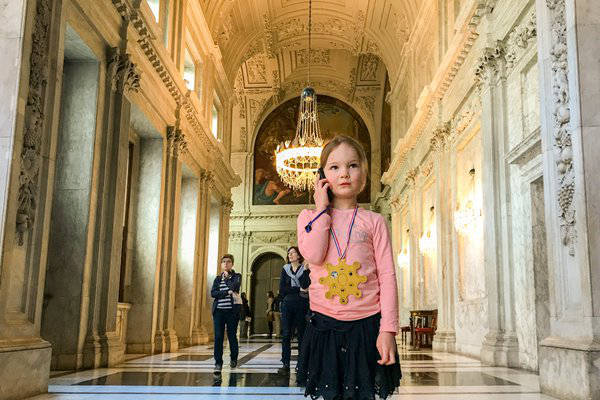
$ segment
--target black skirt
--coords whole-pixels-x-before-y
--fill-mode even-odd
[[[396,364],[383,366],[376,363],[380,358],[376,345],[380,323],[380,314],[354,321],[340,321],[319,313],[312,312],[303,339],[297,366],[297,379],[298,385],[305,388],[305,395],[315,399],[322,397],[326,400],[354,399],[358,400],[375,399],[375,394],[384,400],[400,386],[401,372],[398,355],[396,353]]]

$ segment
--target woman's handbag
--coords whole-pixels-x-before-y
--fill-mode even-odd
[[[234,304],[242,304],[242,299],[240,294],[236,292],[232,292],[231,297],[232,295],[233,303]]]

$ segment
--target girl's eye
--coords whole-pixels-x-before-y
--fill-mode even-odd
[[[334,170],[338,168],[338,167],[334,165],[330,167],[330,170]]]
[[[351,168],[355,168],[359,167],[359,165],[355,163],[354,163],[350,165]]]

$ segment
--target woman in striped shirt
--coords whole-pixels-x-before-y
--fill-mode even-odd
[[[222,273],[216,277],[212,285],[211,296],[215,299],[212,306],[215,338],[214,348],[215,372],[220,374],[223,363],[223,345],[225,329],[227,327],[227,333],[230,350],[230,364],[231,368],[237,367],[238,349],[238,343],[236,334],[239,320],[240,304],[236,304],[234,298],[235,294],[239,295],[241,283],[241,274],[237,273],[233,270],[234,257],[230,254],[224,254],[221,260]]]

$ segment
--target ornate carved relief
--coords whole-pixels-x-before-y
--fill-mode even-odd
[[[475,72],[476,79],[479,85],[493,83],[494,78],[503,75],[503,67],[505,50],[504,45],[501,41],[497,41],[495,47],[486,47],[483,52],[483,55],[479,58]]]
[[[375,97],[373,96],[361,96],[357,98],[360,100],[360,103],[363,107],[369,114],[372,120],[376,119],[375,118]]]
[[[421,167],[421,172],[424,177],[428,177],[433,169],[433,161],[429,161]]]
[[[247,147],[247,131],[246,127],[241,127],[240,130],[240,149],[241,151],[245,151]]]
[[[275,35],[276,35],[276,31],[273,27],[272,21],[270,19],[268,15],[263,15],[264,31],[263,39],[264,41],[264,47],[268,57],[271,58],[275,58],[278,51],[276,47],[276,43],[277,41]]]
[[[251,236],[251,232],[243,231],[233,231],[235,232],[230,232],[229,237],[230,241],[232,242],[239,243],[243,243],[244,239],[248,238]]]
[[[480,96],[472,96],[472,100],[465,106],[461,110],[453,119],[451,122],[451,140],[453,140],[457,137],[470,125],[477,115],[481,114],[481,100]]]
[[[120,54],[118,47],[112,47],[109,52],[109,56],[108,69],[112,77],[111,82],[112,90],[122,93],[133,92],[138,92],[140,88],[140,83],[141,75],[136,66],[131,60],[130,54]]]
[[[326,65],[330,63],[330,49],[311,49],[310,59],[311,65]],[[308,49],[302,49],[296,51],[297,66],[303,66],[308,65]]]
[[[32,38],[32,48],[30,58],[29,90],[25,112],[23,147],[21,153],[21,168],[19,178],[19,185],[18,206],[16,218],[16,225],[17,241],[19,246],[24,245],[24,236],[26,232],[30,231],[35,221],[35,211],[37,206],[39,169],[41,162],[41,149],[43,138],[45,99],[45,90],[48,79],[48,58],[49,32],[51,17],[51,8],[53,4],[51,0],[37,0],[35,20]]]
[[[258,243],[287,243],[290,245],[297,244],[297,235],[296,231],[289,231],[287,232],[253,232],[252,235],[253,242]]]
[[[441,151],[445,148],[446,144],[451,132],[451,125],[449,121],[442,124],[434,130],[432,137],[430,141],[431,147],[434,151]]]
[[[167,129],[167,141],[169,150],[176,158],[180,154],[187,151],[187,142],[183,133],[181,129],[172,126],[168,126]]]
[[[378,57],[372,54],[368,54],[364,55],[361,55],[360,60],[360,81],[375,81],[377,78],[377,71],[379,66],[379,62]]]
[[[223,199],[222,202],[222,206],[223,212],[225,215],[229,215],[230,214],[233,207],[233,201],[230,199]]]
[[[536,26],[536,17],[535,13],[531,13],[524,23],[516,27],[509,33],[506,46],[506,59],[507,69],[511,70],[516,62],[522,55],[532,41],[537,35]]]
[[[414,168],[410,170],[409,170],[406,176],[405,183],[406,186],[410,187],[414,186],[416,178],[419,172],[419,168],[418,166]]]
[[[267,78],[265,60],[264,54],[260,53],[252,57],[245,62],[246,66],[246,70],[249,84],[267,84]]]
[[[569,89],[568,72],[565,4],[564,0],[546,0],[547,7],[550,9],[551,21],[552,48],[550,52],[551,59],[553,97],[554,107],[553,113],[554,125],[554,147],[556,151],[556,164],[559,187],[557,195],[557,199],[560,210],[559,220],[562,240],[563,244],[568,247],[570,256],[575,256],[575,243],[577,238],[576,223],[576,212],[573,202],[575,187],[575,175],[572,160],[573,155],[570,128],[570,108],[569,104],[570,98]]]

